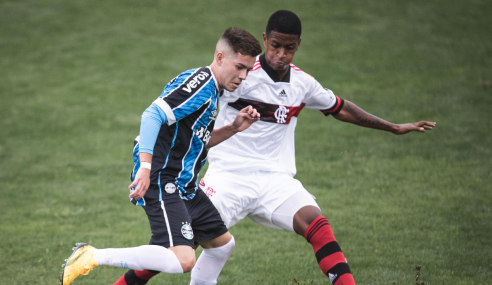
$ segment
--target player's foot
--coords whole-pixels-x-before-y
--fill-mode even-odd
[[[98,266],[94,259],[94,250],[95,248],[91,246],[84,243],[77,243],[75,248],[73,248],[73,252],[69,258],[65,260],[67,262],[62,265],[63,269],[60,281],[62,285],[66,285],[70,284],[73,280],[79,276],[83,275],[87,275],[94,267]]]

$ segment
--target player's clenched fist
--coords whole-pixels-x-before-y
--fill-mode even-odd
[[[260,115],[256,109],[251,106],[248,106],[240,110],[235,119],[233,123],[233,127],[235,128],[236,132],[240,132],[245,130],[246,129],[251,126],[251,124],[259,120],[260,120]]]
[[[146,168],[140,167],[137,173],[133,182],[129,185],[129,189],[132,190],[135,186],[135,190],[130,193],[129,197],[134,199],[138,199],[143,198],[150,185],[150,172],[151,170]]]

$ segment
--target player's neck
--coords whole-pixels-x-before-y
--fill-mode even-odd
[[[211,69],[214,77],[217,82],[217,85],[219,89],[219,91],[222,91],[224,88],[218,78],[218,65],[214,60],[210,66]]]
[[[273,67],[268,64],[268,62],[266,62],[267,64],[274,73],[275,71],[275,73],[278,77],[279,81],[282,81],[284,77],[287,73],[289,69],[287,68],[283,70],[274,70]]]
[[[264,55],[261,55],[259,60],[260,60],[261,65],[265,71],[270,77],[274,82],[289,82],[289,71],[290,63],[282,68],[278,69],[274,68],[268,59],[268,55],[266,54],[262,54]]]
[[[282,81],[284,77],[287,73],[288,69],[280,71],[276,71],[278,77],[280,81]]]

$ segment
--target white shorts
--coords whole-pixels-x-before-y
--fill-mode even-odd
[[[200,186],[210,199],[219,212],[226,226],[230,228],[240,220],[247,216],[257,223],[268,227],[293,231],[293,218],[299,209],[305,206],[314,206],[319,208],[312,195],[306,190],[298,180],[285,173],[260,171],[254,172],[211,172],[210,170],[200,182]]]

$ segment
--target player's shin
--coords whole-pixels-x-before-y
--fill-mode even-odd
[[[230,241],[226,244],[222,246],[215,248],[204,249],[200,255],[192,271],[191,276],[191,280],[190,285],[213,285],[217,284],[217,279],[222,269],[233,250],[235,246],[235,241],[233,236]]]
[[[330,225],[326,217],[320,216],[313,221],[307,228],[304,234],[304,236],[308,242],[312,245],[319,265],[324,274],[326,274],[334,285],[350,285],[355,284],[354,280],[348,265],[344,256],[334,236]]]
[[[128,248],[119,248],[99,249],[94,251],[94,258],[99,265],[106,265],[131,269],[136,270],[144,270],[144,269],[176,274],[184,273],[179,261],[174,252],[161,246],[151,245],[145,245],[140,247]]]

